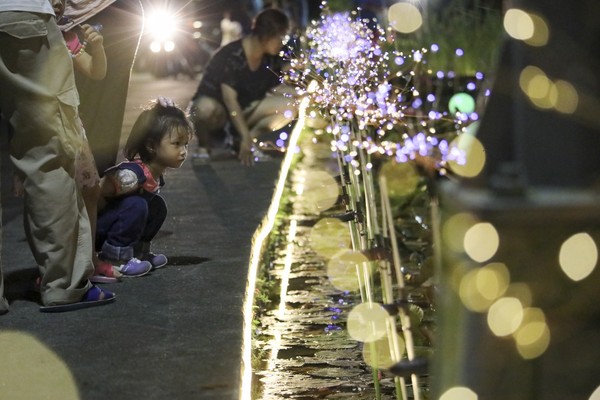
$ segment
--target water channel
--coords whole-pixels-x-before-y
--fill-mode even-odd
[[[394,377],[380,371],[376,374],[378,383],[376,391],[373,370],[364,362],[364,344],[350,337],[346,328],[347,315],[361,300],[359,293],[336,289],[327,275],[327,260],[312,250],[310,230],[323,215],[316,215],[309,201],[313,201],[299,190],[307,170],[324,170],[335,176],[337,167],[328,145],[311,140],[304,140],[300,159],[291,170],[286,191],[281,204],[279,216],[269,238],[258,279],[255,312],[253,350],[253,399],[271,400],[284,399],[377,399],[377,391],[381,399],[398,399]],[[428,340],[419,340],[418,352],[429,353],[431,348],[421,345]],[[426,398],[427,386],[425,377],[421,384],[422,398]],[[409,378],[408,381],[408,398],[412,398]],[[325,213],[336,213],[336,208]]]

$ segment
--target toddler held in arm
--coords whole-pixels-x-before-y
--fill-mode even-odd
[[[103,42],[103,37],[100,32],[101,26],[92,26],[88,24],[83,24],[75,29],[79,29],[82,38],[73,30],[63,32],[63,36],[72,58],[74,68],[90,79],[101,80],[106,76],[107,62]],[[100,191],[98,171],[87,138],[82,147],[81,153],[77,156],[75,171],[77,184],[81,191],[90,221],[93,242],[96,229],[97,215],[97,202]],[[94,272],[89,281],[96,283],[112,283],[120,279],[122,274],[109,263],[100,260],[94,251],[93,258]]]
[[[103,44],[103,37],[100,32],[102,25],[93,26],[88,24],[81,24],[80,29],[83,36],[83,41],[81,41],[78,35],[72,30],[63,33],[65,41],[73,59],[74,67],[89,78],[96,80],[105,79],[107,68],[107,64],[105,52]]]

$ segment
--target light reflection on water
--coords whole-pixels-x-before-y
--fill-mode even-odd
[[[284,239],[274,249],[270,249],[272,261],[269,276],[280,286],[270,291],[279,295],[271,304],[271,310],[261,316],[261,325],[255,339],[255,352],[263,361],[254,371],[254,399],[273,400],[288,398],[332,398],[373,399],[375,395],[372,371],[363,361],[363,344],[349,337],[345,324],[349,312],[360,300],[358,294],[336,289],[327,276],[326,260],[312,250],[310,237],[311,227],[305,220],[310,217],[310,207],[303,208],[301,199],[295,197],[293,203],[293,210],[280,225],[279,233]],[[393,379],[384,376],[381,381],[382,399],[395,399]],[[311,166],[298,165],[295,170]],[[306,157],[309,163],[312,158]]]

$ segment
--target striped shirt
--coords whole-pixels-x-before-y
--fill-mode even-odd
[[[64,16],[59,22],[61,30],[65,31],[86,21],[103,10],[117,0],[67,0]]]

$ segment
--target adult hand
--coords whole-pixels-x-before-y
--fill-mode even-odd
[[[253,163],[253,158],[252,145],[251,141],[242,140],[241,144],[240,145],[240,149],[238,154],[238,158],[243,165],[247,166],[251,166]]]

